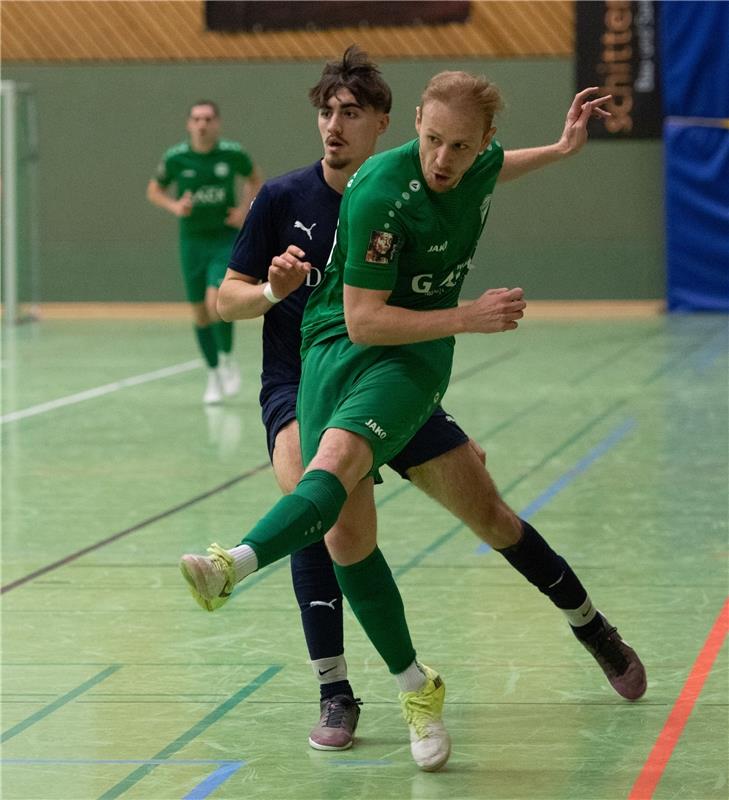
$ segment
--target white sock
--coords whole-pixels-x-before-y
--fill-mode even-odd
[[[325,684],[347,680],[347,666],[344,654],[336,656],[323,658],[310,661],[315,675],[321,684]]]
[[[561,609],[567,618],[570,624],[574,627],[578,627],[583,626],[589,623],[594,619],[598,612],[590,600],[588,595],[582,605],[576,609]]]
[[[395,675],[399,687],[401,692],[413,692],[418,691],[426,684],[427,677],[415,659],[405,671]]]
[[[254,572],[258,569],[258,561],[255,551],[248,545],[242,544],[228,550],[234,561],[234,567],[237,581],[240,581],[248,575]]]

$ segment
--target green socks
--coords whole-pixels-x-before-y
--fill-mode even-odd
[[[228,354],[232,351],[233,329],[233,322],[218,321],[212,325],[214,335],[218,350],[222,353]]]
[[[255,526],[244,538],[241,543],[251,546],[257,555],[259,569],[321,539],[334,524],[347,497],[346,491],[336,476],[324,470],[312,470],[305,473],[292,493],[281,498],[277,503]]]
[[[378,547],[361,562],[348,566],[334,565],[335,573],[343,593],[365,632],[393,674],[403,673],[415,660],[415,652],[406,621],[402,599],[389,567]]]
[[[210,325],[203,327],[195,326],[195,331],[200,349],[206,363],[209,368],[216,368],[218,365],[218,348],[213,328],[214,326]]]
[[[303,477],[293,492],[281,498],[242,540],[241,544],[252,548],[257,558],[259,569],[321,539],[336,521],[347,496],[346,491],[336,476],[324,470],[310,470]],[[397,675],[407,670],[414,662],[415,652],[406,622],[403,603],[389,567],[378,547],[361,562],[348,566],[333,565],[340,586],[359,622],[392,673]]]
[[[199,346],[208,367],[213,368],[218,367],[218,352],[228,354],[232,351],[233,328],[233,324],[221,321],[207,326],[201,327],[195,326],[195,331]]]

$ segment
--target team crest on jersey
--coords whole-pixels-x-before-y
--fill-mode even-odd
[[[380,231],[374,230],[371,234],[367,250],[365,256],[365,261],[369,263],[388,264],[392,262],[397,245],[398,238],[394,233],[387,231]]]
[[[224,162],[217,162],[214,167],[214,174],[220,178],[224,178],[228,176],[230,171],[230,168],[228,164]]]

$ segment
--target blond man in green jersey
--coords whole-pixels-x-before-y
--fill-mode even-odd
[[[225,275],[231,249],[251,203],[262,183],[262,177],[249,156],[237,142],[220,138],[220,114],[216,102],[201,99],[190,107],[187,123],[188,140],[167,150],[147,188],[147,200],[178,217],[181,264],[187,299],[191,304],[197,342],[208,368],[208,381],[203,397],[204,403],[220,403],[224,396],[237,393],[240,385],[239,367],[232,357],[233,323],[222,321],[216,311],[218,289]],[[241,203],[237,202],[236,184],[242,178],[245,182]],[[175,186],[174,197],[169,191]]]
[[[445,688],[438,673],[416,661],[398,589],[377,545],[373,486],[379,467],[402,448],[440,401],[449,383],[455,334],[504,332],[516,329],[526,306],[521,288],[489,290],[471,304],[458,305],[458,296],[488,214],[491,194],[505,160],[501,146],[494,139],[493,118],[501,103],[499,91],[485,79],[457,71],[437,74],[427,86],[416,116],[417,140],[368,160],[350,180],[342,201],[336,240],[323,282],[309,300],[303,321],[303,368],[297,410],[305,472],[294,492],[285,497],[229,552],[213,544],[210,557],[184,555],[181,566],[197,600],[210,611],[225,603],[237,581],[259,568],[322,537],[337,522],[325,539],[343,592],[363,628],[397,679],[404,715],[409,725],[413,758],[423,770],[435,770],[447,763],[451,742],[441,719]],[[490,517],[493,530],[508,539],[521,522],[493,488]],[[622,681],[631,683],[625,696],[634,699],[645,691],[645,672],[632,649],[626,647],[631,660]],[[567,564],[541,545],[538,533],[525,527],[531,541],[549,560],[548,569],[556,569],[557,583],[574,580]],[[508,177],[519,177],[540,154],[513,151]],[[582,128],[592,113],[602,114],[603,99],[578,104],[577,117]],[[538,574],[524,573],[542,589],[541,558],[536,558]],[[599,628],[605,620],[588,609]],[[543,159],[558,157],[547,147]]]

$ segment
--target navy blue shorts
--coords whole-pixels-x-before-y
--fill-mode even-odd
[[[402,477],[407,479],[407,470],[446,453],[467,442],[469,438],[453,418],[439,404],[431,416],[417,432],[400,453],[388,462],[389,466]],[[262,409],[262,418],[266,429],[269,457],[272,458],[275,440],[280,430],[296,418],[296,401],[298,386],[289,384],[279,387],[265,399]]]
[[[296,418],[296,404],[298,389],[298,383],[278,386],[262,403],[262,418],[266,431],[269,456],[272,462],[275,440],[280,430]]]
[[[462,430],[453,417],[448,414],[439,404],[432,414],[399,454],[388,462],[388,466],[398,473],[402,477],[408,480],[407,470],[420,465],[428,461],[453,450],[469,440],[468,435]]]

